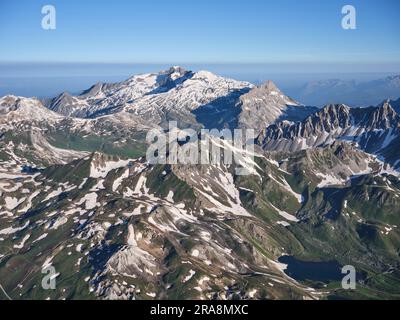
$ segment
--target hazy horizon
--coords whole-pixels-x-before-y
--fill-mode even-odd
[[[157,64],[87,64],[81,63],[77,64],[53,63],[49,64],[31,63],[22,63],[10,64],[0,63],[0,96],[11,94],[21,96],[44,98],[53,97],[65,91],[74,94],[78,94],[99,82],[105,82],[109,83],[122,81],[136,74],[147,73],[156,73],[167,69],[173,65],[180,65],[191,71],[207,70],[222,76],[253,83],[257,85],[268,80],[274,81],[281,90],[295,99],[299,99],[298,93],[300,88],[309,82],[332,79],[353,80],[360,82],[381,79],[391,75],[398,75],[400,72],[379,71],[373,72],[362,72],[353,66],[347,73],[344,67],[334,72],[325,66],[324,68],[319,67],[307,68],[303,65],[279,64],[175,64],[171,63]]]

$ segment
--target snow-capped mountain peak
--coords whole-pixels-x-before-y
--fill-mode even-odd
[[[224,78],[207,71],[192,72],[178,66],[174,66],[162,72],[136,75],[120,83],[108,84],[99,83],[75,97],[65,93],[53,99],[47,104],[48,108],[67,116],[83,118],[91,118],[106,114],[114,113],[123,110],[153,118],[156,122],[161,120],[159,114],[166,110],[175,109],[181,111],[188,111],[193,110],[215,99],[228,95],[232,91],[253,86],[249,83]]]

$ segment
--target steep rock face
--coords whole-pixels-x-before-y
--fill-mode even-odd
[[[345,130],[351,127],[350,108],[344,105],[329,105],[311,116],[300,122],[292,123],[285,121],[279,122],[268,127],[262,131],[258,138],[258,142],[266,149],[270,150],[287,151],[292,151],[305,149],[309,147],[316,146],[328,141]]]
[[[241,96],[238,105],[241,109],[238,122],[240,127],[255,129],[256,132],[260,132],[265,127],[276,122],[277,121],[286,119],[292,121],[298,121],[302,120],[318,109],[310,107],[305,107],[289,97],[285,96],[276,86],[272,81],[268,81],[260,86],[253,88],[247,93]]]
[[[385,101],[377,108],[370,108],[371,114],[367,116],[364,120],[361,125],[362,125],[368,130],[384,130],[398,126],[400,118],[399,114],[394,110],[389,101]]]
[[[329,105],[319,111],[301,122],[291,123],[284,121],[270,126],[261,132],[256,141],[266,150],[283,151],[296,151],[316,147],[322,145],[331,143],[337,139],[354,142],[362,149],[378,155],[399,137],[400,132],[399,128],[400,122],[400,117],[387,101],[376,107],[364,108],[351,108],[345,105]]]
[[[310,181],[316,181],[317,187],[321,188],[336,185],[340,185],[344,186],[351,182],[352,177],[362,175],[375,174],[379,173],[382,168],[382,164],[375,157],[357,149],[355,146],[343,141],[337,141],[323,147],[312,148],[298,152],[294,158],[289,161],[282,162],[281,167],[285,170],[291,172],[295,172],[300,175],[305,173]]]

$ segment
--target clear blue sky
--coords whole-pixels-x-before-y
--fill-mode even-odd
[[[54,62],[139,63],[277,63],[355,63],[400,65],[400,0],[394,0],[245,0],[116,0],[112,1],[98,0],[0,0],[0,62]],[[41,7],[46,4],[53,4],[57,10],[57,30],[44,32],[41,27]],[[342,30],[341,25],[341,7],[346,4],[353,4],[357,10],[357,30]]]

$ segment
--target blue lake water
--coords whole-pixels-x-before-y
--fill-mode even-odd
[[[337,261],[314,262],[302,261],[295,258],[291,256],[283,256],[277,261],[289,265],[285,271],[286,274],[296,280],[301,281],[306,281],[306,280],[323,282],[326,283],[334,281],[341,281],[344,276],[341,272],[342,267]]]

